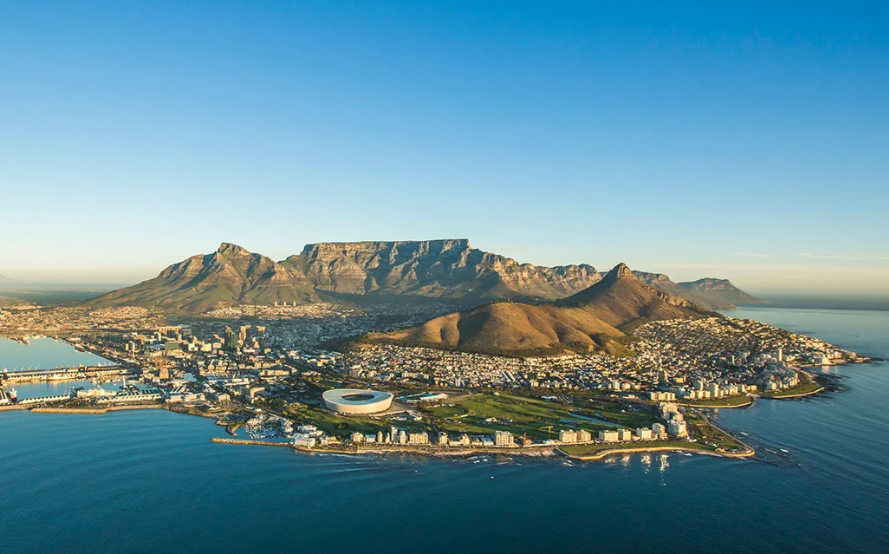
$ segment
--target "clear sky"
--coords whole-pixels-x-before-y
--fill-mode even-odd
[[[166,265],[229,241],[280,260],[310,242],[468,237],[475,246],[537,264],[589,263],[605,269],[619,262],[682,280],[706,276],[726,277],[753,291],[889,292],[889,2],[704,2],[338,1],[0,2],[0,274],[19,279],[134,281],[153,276]]]

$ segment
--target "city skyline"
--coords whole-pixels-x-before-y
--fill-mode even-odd
[[[710,277],[727,278],[751,293],[864,294],[889,295],[889,226],[885,219],[889,106],[885,104],[887,41],[884,6],[851,2],[839,8],[763,3],[702,13],[698,5],[645,3],[635,8],[524,3],[348,4],[267,2],[261,5],[201,3],[103,7],[61,3],[0,6],[0,78],[13,85],[0,88],[0,185],[8,209],[0,223],[0,275],[21,280],[131,283],[152,277],[168,265],[228,241],[279,260],[313,242],[469,238],[475,247],[538,265],[589,263],[602,271],[622,261],[635,269],[665,273],[676,281]]]

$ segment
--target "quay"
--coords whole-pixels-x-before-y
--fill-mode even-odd
[[[123,365],[109,365],[107,366],[84,366],[39,370],[17,371],[12,372],[6,371],[0,372],[0,381],[11,384],[47,381],[60,381],[73,380],[113,375],[123,375],[129,372]]]
[[[94,414],[98,415],[105,414],[109,412],[134,410],[153,409],[166,409],[165,405],[157,404],[148,404],[146,405],[131,405],[113,406],[105,408],[69,408],[47,407],[36,407],[30,408],[30,413],[59,414]],[[27,406],[23,406],[19,409],[25,409]]]

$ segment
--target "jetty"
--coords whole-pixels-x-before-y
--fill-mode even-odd
[[[88,366],[68,367],[40,370],[12,371],[0,371],[0,381],[11,384],[50,381],[62,381],[83,379],[116,375],[122,375],[130,373],[123,365],[106,365],[104,366]]]

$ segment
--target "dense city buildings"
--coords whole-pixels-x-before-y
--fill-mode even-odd
[[[244,428],[250,437],[288,439],[296,448],[396,448],[419,449],[530,448],[559,445],[622,444],[703,440],[700,417],[686,418],[695,407],[799,388],[810,381],[802,369],[812,365],[837,363],[855,359],[855,353],[843,351],[821,341],[756,322],[725,317],[651,322],[637,328],[629,345],[633,355],[615,357],[604,352],[523,358],[380,344],[334,351],[330,342],[370,331],[410,325],[437,315],[446,309],[443,305],[360,308],[326,305],[223,308],[202,316],[172,319],[143,308],[52,308],[0,310],[0,331],[21,340],[39,333],[59,337],[110,360],[114,366],[94,368],[60,368],[53,372],[3,374],[5,387],[0,403],[12,404],[9,388],[22,380],[129,377],[127,386],[113,391],[99,385],[31,403],[76,406],[156,403],[215,418],[233,429]],[[538,397],[544,406],[565,406],[553,419],[526,423],[504,415],[485,416],[478,406],[467,408],[468,399],[485,399],[496,413],[510,414],[507,403]],[[623,414],[601,415],[607,406],[619,406]]]

